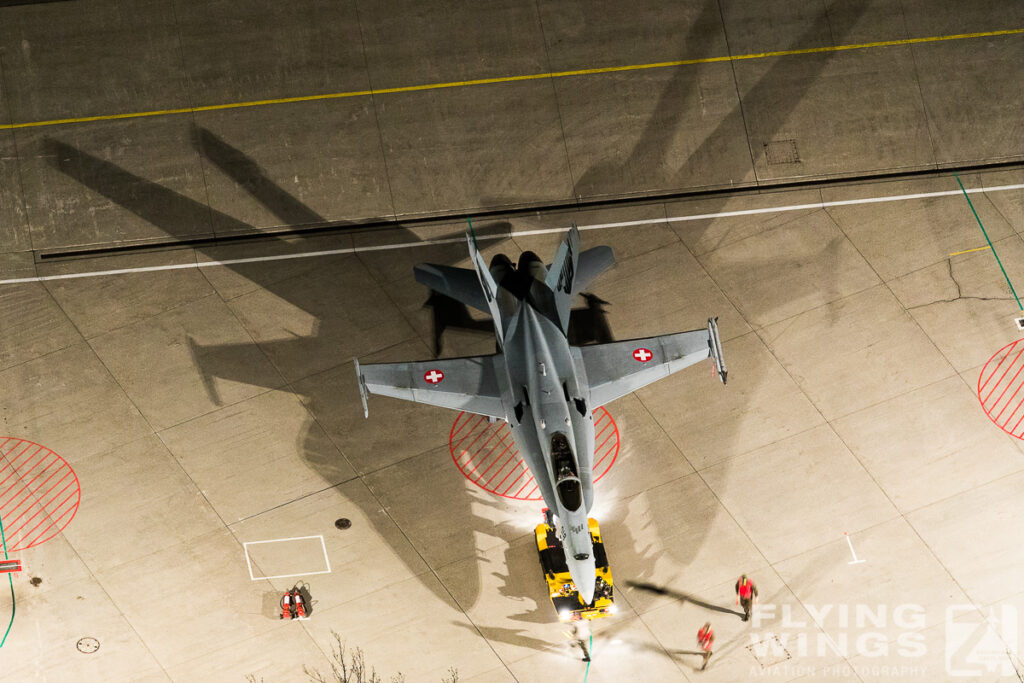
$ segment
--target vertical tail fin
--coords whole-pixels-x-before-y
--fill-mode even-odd
[[[545,283],[554,295],[555,305],[562,331],[567,334],[574,293],[574,282],[576,275],[580,241],[578,229],[574,222],[565,240],[558,249],[548,272]]]
[[[468,232],[466,236],[469,253],[494,324],[498,344],[503,348],[504,344],[504,337],[503,322],[497,299],[497,286],[476,246],[473,236]]]

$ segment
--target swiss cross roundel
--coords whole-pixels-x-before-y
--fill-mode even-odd
[[[646,363],[646,362],[650,361],[653,356],[652,352],[648,349],[643,347],[635,349],[632,354],[633,358],[640,362]]]
[[[440,370],[436,369],[432,369],[424,374],[424,380],[431,384],[437,384],[441,382],[444,378],[444,373]]]

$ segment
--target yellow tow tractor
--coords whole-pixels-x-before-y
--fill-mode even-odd
[[[541,566],[548,586],[550,599],[561,621],[591,620],[615,614],[617,610],[613,595],[613,580],[598,523],[593,518],[588,519],[589,530],[592,538],[596,569],[596,584],[593,602],[589,605],[583,603],[569,573],[561,541],[557,537],[550,511],[545,509],[545,521],[537,526],[535,532]]]

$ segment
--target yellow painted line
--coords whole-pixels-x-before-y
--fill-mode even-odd
[[[953,256],[985,250],[992,248],[988,246],[981,247],[952,253],[948,256]]]
[[[1024,28],[876,42],[826,47],[812,48],[662,62],[646,64],[618,66],[532,74],[365,90],[242,102],[142,112],[102,115],[10,124],[0,124],[0,130],[49,126],[65,124],[171,115],[269,105],[388,94],[544,79],[631,71],[691,65],[854,50],[986,37],[1020,34],[1024,33]]]

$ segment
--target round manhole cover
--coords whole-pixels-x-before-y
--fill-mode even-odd
[[[95,652],[99,649],[100,645],[99,641],[95,638],[91,637],[83,637],[77,641],[76,647],[81,653],[90,654]]]
[[[3,525],[8,551],[19,551],[38,545],[60,533],[71,522],[77,511],[82,497],[79,482],[73,469],[62,457],[48,448],[28,440],[0,436],[0,519]]]
[[[335,521],[335,527],[340,530],[345,530],[351,528],[351,521],[347,518],[340,518]]]
[[[457,416],[450,432],[450,450],[455,464],[468,479],[484,490],[508,498],[527,501],[541,501],[542,497],[539,488],[515,447],[510,428],[504,421],[489,422],[486,417],[463,412]],[[619,454],[619,433],[614,418],[602,407],[594,411],[595,446],[593,471],[595,482],[607,474]]]

